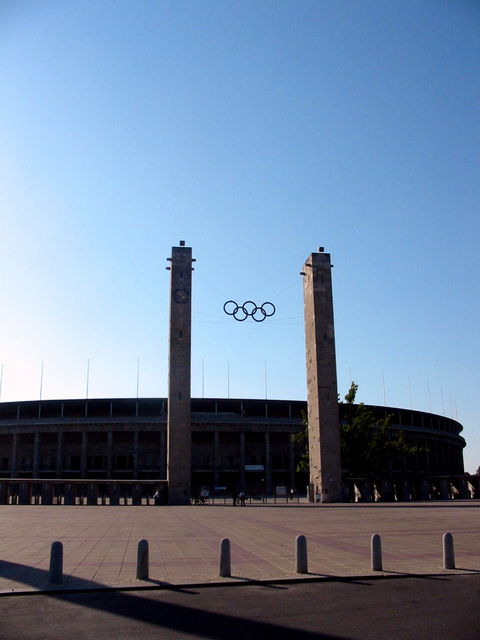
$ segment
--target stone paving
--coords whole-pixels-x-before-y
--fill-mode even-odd
[[[480,502],[473,501],[421,503],[313,505],[307,503],[247,504],[246,508],[222,504],[172,507],[135,506],[0,506],[0,593],[51,589],[48,579],[50,548],[54,540],[62,541],[64,549],[64,583],[60,588],[78,589],[87,588],[145,586],[165,583],[174,585],[249,580],[269,580],[299,577],[295,573],[295,536],[303,533],[308,539],[309,576],[362,576],[379,575],[370,569],[370,539],[372,532],[382,535],[383,574],[444,574],[442,555],[442,533],[448,531],[453,534],[457,572],[480,572]],[[136,581],[137,542],[143,538],[149,540],[150,560],[150,581]],[[220,540],[225,537],[231,540],[232,579],[219,579],[218,574]]]

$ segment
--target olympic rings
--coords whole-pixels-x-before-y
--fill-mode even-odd
[[[254,302],[249,300],[244,302],[243,305],[238,305],[234,300],[229,300],[223,305],[223,309],[226,314],[234,317],[234,319],[240,322],[245,321],[249,316],[256,322],[263,322],[266,318],[274,315],[276,308],[274,304],[270,302],[264,302],[261,306],[257,306]]]

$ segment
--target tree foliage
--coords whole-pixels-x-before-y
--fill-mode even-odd
[[[302,410],[302,418],[303,430],[291,435],[291,441],[300,446],[302,452],[297,462],[296,472],[309,472],[309,454],[308,431],[308,419],[306,413]]]
[[[390,427],[392,416],[390,415],[382,419],[377,419],[373,411],[361,403],[355,404],[358,389],[358,385],[352,381],[350,388],[342,401],[342,421],[340,429],[342,469],[347,476],[374,477],[388,473],[393,463],[398,462],[404,456],[414,454],[424,450],[417,447],[411,446],[406,442],[403,432],[392,431]],[[302,414],[304,427],[301,431],[293,435],[291,440],[302,447],[302,454],[297,463],[297,471],[308,471],[309,467],[308,438],[308,422],[306,414]]]
[[[340,428],[342,467],[349,476],[378,476],[388,473],[392,464],[402,459],[403,456],[414,454],[420,451],[418,447],[410,446],[406,441],[402,431],[393,432],[390,427],[392,414],[378,420],[372,410],[361,403],[355,404],[358,387],[357,383],[352,382],[349,390],[344,399],[343,406],[343,420]]]

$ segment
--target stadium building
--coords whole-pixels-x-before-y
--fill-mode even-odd
[[[167,399],[114,399],[105,399],[10,402],[0,404],[0,478],[37,479],[149,481],[147,487],[166,477],[167,459]],[[191,484],[195,492],[200,486],[223,487],[229,492],[235,487],[245,487],[250,495],[273,495],[277,486],[284,486],[303,494],[308,481],[306,474],[295,470],[304,449],[292,442],[291,436],[304,428],[302,417],[307,411],[306,402],[281,400],[191,399],[192,432]],[[434,414],[397,408],[371,406],[377,418],[393,415],[391,430],[402,430],[407,442],[422,449],[421,453],[401,459],[389,478],[395,499],[407,498],[401,493],[407,483],[410,498],[440,497],[441,490],[451,493],[453,484],[461,493],[464,473],[462,452],[465,442],[460,434],[462,427],[456,420]],[[346,499],[352,499],[353,482],[345,481]]]

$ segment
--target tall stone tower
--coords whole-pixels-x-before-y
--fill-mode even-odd
[[[180,247],[172,247],[172,257],[167,259],[171,262],[170,309],[168,409],[167,426],[167,475],[169,496],[168,500],[169,504],[189,504],[191,495],[191,300],[192,278],[192,247],[185,247],[185,242],[180,240]]]
[[[343,499],[341,465],[338,396],[337,385],[332,286],[330,254],[326,253],[321,246],[318,253],[312,253],[304,265],[302,273],[304,277],[304,302],[307,384],[310,479],[310,499],[325,502],[339,502]]]

